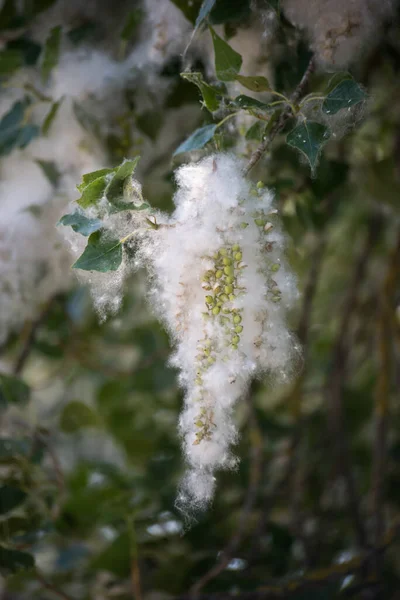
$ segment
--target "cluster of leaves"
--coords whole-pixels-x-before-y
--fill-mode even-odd
[[[254,136],[260,140],[266,137],[282,111],[289,110],[297,124],[286,136],[286,143],[304,155],[314,173],[322,149],[331,136],[330,128],[324,124],[306,117],[302,110],[310,101],[317,100],[324,116],[333,116],[340,111],[346,110],[365,101],[367,97],[365,92],[349,73],[337,73],[329,82],[325,93],[312,94],[302,99],[298,104],[294,104],[282,93],[272,88],[267,78],[263,76],[246,76],[240,74],[243,58],[228,43],[217,34],[211,25],[209,26],[214,48],[216,77],[223,87],[212,85],[204,81],[202,74],[193,72],[181,73],[182,77],[197,86],[201,93],[203,105],[212,113],[222,110],[229,113],[218,123],[208,124],[198,129],[176,149],[175,154],[201,149],[213,138],[219,127],[225,123],[228,118],[238,115],[242,111],[258,120],[248,130],[246,137],[252,139]],[[224,83],[237,82],[254,93],[263,93],[263,101],[250,96],[242,94],[234,98],[228,96]],[[202,16],[202,21],[206,19],[208,13],[204,10]]]

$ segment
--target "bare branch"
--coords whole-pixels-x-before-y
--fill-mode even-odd
[[[250,158],[249,162],[244,170],[244,175],[248,175],[250,171],[260,159],[264,153],[268,150],[275,136],[283,129],[287,122],[293,115],[291,107],[289,106],[283,110],[276,122],[272,127],[268,135],[254,152]],[[305,91],[309,79],[315,68],[314,58],[312,56],[300,82],[290,98],[291,105],[296,104]]]

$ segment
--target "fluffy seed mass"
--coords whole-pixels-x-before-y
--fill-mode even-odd
[[[234,468],[238,461],[230,449],[239,436],[233,418],[234,403],[245,398],[251,379],[268,372],[280,379],[287,380],[296,344],[285,323],[285,312],[297,294],[293,275],[289,272],[283,257],[284,238],[280,230],[279,219],[271,192],[262,187],[254,187],[242,176],[242,162],[228,154],[208,156],[198,163],[185,165],[178,170],[176,176],[178,187],[174,200],[176,207],[171,217],[157,215],[158,227],[143,237],[139,253],[149,270],[152,283],[150,296],[156,311],[168,328],[175,345],[172,363],[180,370],[180,382],[185,391],[185,406],[180,418],[179,427],[189,468],[181,484],[177,504],[182,510],[204,509],[213,497],[216,470]]]

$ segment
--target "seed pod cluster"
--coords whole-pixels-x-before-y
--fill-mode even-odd
[[[242,176],[242,162],[231,156],[222,154],[208,157],[196,164],[185,165],[177,171],[178,190],[175,196],[176,210],[170,218],[165,218],[142,251],[152,273],[154,306],[166,324],[175,342],[175,352],[171,361],[180,371],[180,382],[185,391],[185,406],[180,419],[180,431],[189,468],[180,488],[177,504],[183,509],[204,508],[211,499],[214,491],[216,470],[234,467],[238,463],[231,450],[238,437],[232,411],[237,401],[244,398],[252,378],[260,376],[267,372],[281,379],[288,377],[296,343],[287,329],[285,318],[287,309],[297,294],[294,278],[288,270],[283,255],[284,240],[271,193],[261,185],[254,186]]]

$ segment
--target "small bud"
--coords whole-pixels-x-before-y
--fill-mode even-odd
[[[236,244],[232,247],[232,249],[234,252],[239,251],[240,251],[240,246]]]
[[[202,428],[204,425],[203,421],[199,420],[198,419],[195,423],[195,424],[198,428]]]
[[[235,294],[230,294],[229,296],[229,300],[232,301],[236,298]]]
[[[235,324],[240,324],[242,320],[242,317],[240,315],[236,314],[233,318],[234,325]]]
[[[264,183],[262,181],[258,181],[257,183],[257,187],[258,189],[262,189],[264,187]]]
[[[248,227],[248,223],[246,222],[242,222],[240,225],[241,228],[244,229]]]
[[[242,257],[242,252],[237,252],[234,257],[236,261],[241,261]]]
[[[219,297],[219,299],[222,301],[220,302],[224,302],[228,301],[228,296],[225,294],[221,294]],[[226,287],[228,287],[227,285]]]
[[[238,335],[234,335],[236,336],[233,336],[232,341],[233,344],[238,344],[240,341],[240,337]]]
[[[227,254],[227,250],[225,248],[221,248],[219,251],[219,254],[222,256],[226,256]]]
[[[210,305],[214,304],[214,300],[213,296],[209,295],[208,294],[205,298],[205,300],[207,304],[212,304]]]
[[[255,218],[254,221],[257,226],[264,226],[266,221],[265,220],[264,218]]]
[[[213,315],[218,315],[220,312],[220,308],[219,306],[215,306],[212,310]]]
[[[231,348],[233,348],[235,350],[239,349],[238,348],[237,344],[232,343],[231,345],[230,343]]]
[[[215,276],[218,280],[219,279],[222,277],[223,273],[221,270],[217,270],[215,274]]]
[[[231,309],[227,308],[223,308],[222,311],[225,314],[229,314],[231,313]]]
[[[214,361],[217,360],[213,357],[209,356],[207,360],[207,362],[210,366],[211,365],[216,362]]]
[[[223,264],[226,266],[232,265],[232,259],[231,259],[228,257],[224,257],[223,260]]]
[[[224,273],[228,276],[232,276],[234,272],[234,270],[232,266],[225,266],[224,269]]]
[[[225,293],[229,295],[230,294],[233,292],[233,286],[231,285],[226,285],[224,288]]]
[[[274,263],[271,267],[271,271],[275,272],[279,271],[280,267],[281,266],[277,263]]]
[[[237,326],[236,326],[234,331],[239,334],[242,333],[243,329],[243,326],[239,325]]]

